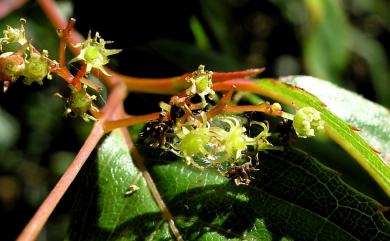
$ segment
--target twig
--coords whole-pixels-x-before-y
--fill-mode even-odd
[[[154,113],[143,115],[137,116],[133,116],[126,118],[118,120],[112,121],[108,121],[105,123],[104,124],[104,128],[105,132],[109,132],[114,129],[124,127],[147,122],[158,119],[160,115],[160,112],[156,112]]]

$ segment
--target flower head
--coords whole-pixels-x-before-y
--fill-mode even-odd
[[[191,86],[186,90],[186,94],[189,95],[193,95],[198,94],[202,99],[202,103],[206,104],[205,96],[211,94],[209,95],[214,95],[215,93],[213,89],[212,88],[212,72],[210,71],[205,71],[205,66],[201,64],[198,68],[198,70],[192,73],[192,76],[186,79],[189,82],[191,82]]]
[[[104,45],[111,43],[110,41],[106,41],[100,37],[99,33],[96,33],[94,38],[91,38],[91,32],[89,32],[88,37],[85,41],[75,46],[77,47],[81,47],[81,51],[80,51],[79,55],[72,59],[69,63],[72,63],[78,61],[83,60],[87,66],[87,73],[89,73],[93,67],[102,71],[106,75],[110,75],[104,70],[103,66],[110,62],[108,56],[119,53],[122,50],[116,49],[106,49]]]
[[[50,70],[50,66],[48,60],[48,51],[43,49],[42,54],[36,52],[32,52],[31,51],[30,56],[26,61],[26,66],[23,72],[24,77],[25,75],[24,83],[28,85],[29,85],[33,82],[36,82],[41,85],[43,84],[43,80],[46,76],[49,79],[51,79]]]
[[[25,44],[27,42],[26,35],[24,27],[26,20],[22,18],[21,20],[20,18],[20,28],[11,28],[13,27],[7,25],[7,29],[5,30],[3,30],[3,36],[4,37],[0,38],[0,51],[2,50],[2,46],[3,44],[18,43],[21,45]]]
[[[180,143],[180,149],[184,156],[191,156],[196,154],[200,154],[204,155],[207,154],[206,148],[205,148],[208,143],[210,139],[209,131],[208,129],[204,127],[200,127],[200,128],[195,129],[188,132],[183,138]]]
[[[76,88],[71,87],[71,93],[69,98],[65,98],[59,94],[58,93],[54,94],[59,97],[65,101],[65,116],[76,117],[80,116],[81,117],[87,122],[90,120],[97,120],[92,116],[86,113],[89,111],[99,112],[99,109],[95,107],[93,102],[96,98],[96,96],[94,95],[89,95],[86,90],[87,86],[85,84],[81,90],[77,90]]]
[[[218,165],[226,161],[233,163],[240,159],[243,151],[247,149],[247,144],[248,138],[246,134],[246,128],[241,125],[239,118],[232,116],[224,116],[220,118],[220,122],[228,124],[229,128],[226,130],[218,126],[214,126],[210,128],[211,132],[218,143],[216,150],[217,152],[221,152],[223,154],[217,160],[213,161],[213,165]]]
[[[295,130],[298,137],[305,138],[312,136],[314,136],[316,132],[317,132],[324,129],[324,121],[322,120],[320,112],[319,112],[315,109],[311,107],[305,107],[300,109],[299,109],[294,117],[293,122],[293,126]]]

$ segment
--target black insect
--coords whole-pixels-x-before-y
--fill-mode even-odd
[[[173,135],[173,121],[167,121],[157,120],[159,121],[155,121],[147,123],[145,127],[143,132],[141,133],[141,137],[144,138],[144,142],[152,147],[155,147],[166,148],[167,143],[169,142],[169,138]]]
[[[171,119],[175,122],[177,121],[175,120],[182,118],[185,114],[185,110],[184,112],[183,108],[178,107],[177,105],[173,105],[172,107],[171,105],[170,115]]]
[[[290,120],[285,119],[278,123],[278,124],[276,127],[276,132],[279,133],[278,137],[279,137],[275,144],[280,145],[288,145],[292,143],[297,137],[292,124],[294,123]]]
[[[247,162],[243,164],[238,166],[229,167],[226,173],[226,176],[232,180],[233,180],[236,185],[249,185],[254,178],[252,176],[253,173],[259,170],[251,163],[253,162]]]

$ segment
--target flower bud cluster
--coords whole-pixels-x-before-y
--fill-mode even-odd
[[[287,145],[287,140],[282,136],[286,133],[277,133],[271,134],[269,124],[266,120],[260,121],[252,120],[233,114],[223,113],[224,107],[210,105],[211,101],[215,96],[212,86],[212,72],[206,71],[202,65],[186,80],[192,84],[182,95],[172,97],[169,103],[160,102],[160,106],[162,110],[159,120],[148,123],[142,135],[146,143],[155,148],[158,147],[170,151],[183,158],[187,164],[192,165],[201,170],[208,167],[215,168],[222,174],[234,180],[237,185],[250,183],[253,179],[251,174],[258,169],[260,153],[270,150],[283,150],[281,145]],[[290,136],[292,125],[298,137],[305,138],[311,136],[324,128],[324,123],[318,111],[310,107],[306,107],[298,110],[295,116],[291,114],[283,112],[280,103],[268,104],[270,109],[269,114],[283,113],[277,116],[284,118],[280,123],[284,123],[288,120],[293,123],[287,131]],[[272,145],[270,138],[279,138],[278,145]],[[255,135],[248,130],[257,130]],[[222,110],[216,114],[215,109]],[[223,103],[229,102],[225,98]]]
[[[25,45],[23,44],[27,43],[26,34],[24,26],[26,24],[26,20],[22,18],[21,20],[20,18],[20,27],[18,28],[14,28],[10,26],[7,25],[7,29],[5,30],[3,30],[3,36],[4,37],[0,38],[0,51],[2,51],[2,46],[5,44],[19,43],[21,45]]]
[[[250,170],[255,171],[258,164],[257,160],[259,152],[270,150],[281,150],[281,148],[273,145],[266,139],[270,136],[268,124],[254,121],[248,123],[247,119],[236,115],[221,113],[213,117],[208,117],[207,114],[213,107],[210,103],[215,94],[212,88],[211,72],[204,70],[204,66],[200,66],[187,80],[193,84],[185,91],[185,95],[172,97],[169,103],[160,103],[161,111],[160,120],[148,123],[142,135],[146,143],[153,147],[159,147],[172,152],[181,157],[183,157],[187,164],[192,165],[201,170],[210,167],[216,169],[222,174],[233,178],[237,184],[249,184],[251,180]],[[256,126],[261,130],[256,136],[250,136],[247,127]]]
[[[320,112],[319,112],[315,109],[311,107],[306,107],[299,109],[293,119],[293,126],[296,132],[297,136],[301,138],[305,138],[313,136],[318,132],[323,130],[324,128],[324,121],[322,120]]]
[[[51,72],[58,73],[65,73],[64,75],[58,74],[68,82],[70,90],[70,95],[67,99],[57,93],[55,95],[63,99],[65,103],[65,116],[76,117],[80,117],[87,121],[96,119],[87,112],[99,112],[98,108],[93,103],[97,96],[88,94],[86,85],[81,84],[85,74],[90,72],[91,68],[96,68],[101,70],[105,73],[103,66],[108,63],[108,56],[119,52],[119,50],[109,50],[105,49],[105,44],[110,43],[105,41],[97,33],[93,39],[89,33],[87,40],[77,45],[82,48],[80,54],[70,62],[81,60],[85,62],[84,70],[80,70],[78,74],[74,77],[65,66],[61,66],[55,61],[50,59],[47,49],[40,52],[26,38],[26,32],[24,26],[27,21],[20,19],[20,28],[15,28],[8,26],[3,32],[3,37],[0,38],[0,52],[5,45],[14,44],[19,45],[17,52],[5,52],[0,55],[0,79],[3,83],[3,89],[5,93],[10,85],[23,76],[23,84],[30,85],[35,82],[42,86],[44,78],[51,79]]]
[[[0,79],[3,83],[3,91],[6,92],[11,83],[16,82],[20,77],[24,77],[24,83],[29,85],[33,82],[36,82],[41,85],[43,84],[43,79],[47,77],[49,80],[51,77],[50,73],[51,65],[56,65],[55,61],[48,60],[48,50],[43,50],[41,53],[32,46],[30,42],[27,41],[24,26],[26,20],[22,19],[20,28],[13,28],[7,25],[7,29],[3,31],[3,36],[0,40],[0,51],[4,45],[13,44],[20,44],[18,52],[5,52],[0,55]]]

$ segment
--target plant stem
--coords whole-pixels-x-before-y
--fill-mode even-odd
[[[56,4],[53,0],[38,0],[38,4],[39,4],[46,15],[49,19],[53,26],[57,29],[64,29],[67,25],[67,21],[62,15],[59,9]],[[73,30],[72,30],[66,40],[68,44],[68,47],[73,51],[78,51],[78,49],[73,47],[73,44],[77,43],[82,42],[84,38],[83,39],[82,35],[77,32]]]
[[[68,22],[66,28],[64,29],[59,29],[58,31],[60,36],[59,53],[59,66],[64,69],[65,65],[66,46],[70,34],[73,28],[76,21],[74,18],[71,18]]]
[[[262,112],[270,115],[277,116],[283,116],[283,112],[279,110],[274,110],[270,104],[266,103],[262,103],[262,104],[256,105],[252,105],[232,106],[225,106],[224,111],[225,112],[231,113],[248,112]]]
[[[106,133],[118,128],[129,126],[137,124],[144,123],[154,120],[158,119],[160,115],[160,112],[154,112],[156,113],[152,113],[144,115],[137,116],[133,116],[126,118],[118,120],[112,121],[108,121],[104,123],[104,129]]]
[[[265,71],[265,68],[256,68],[252,69],[248,69],[240,71],[226,72],[214,72],[212,76],[214,84],[216,82],[220,82],[228,80],[236,79],[240,79],[250,77],[256,76],[256,75],[260,74]]]

